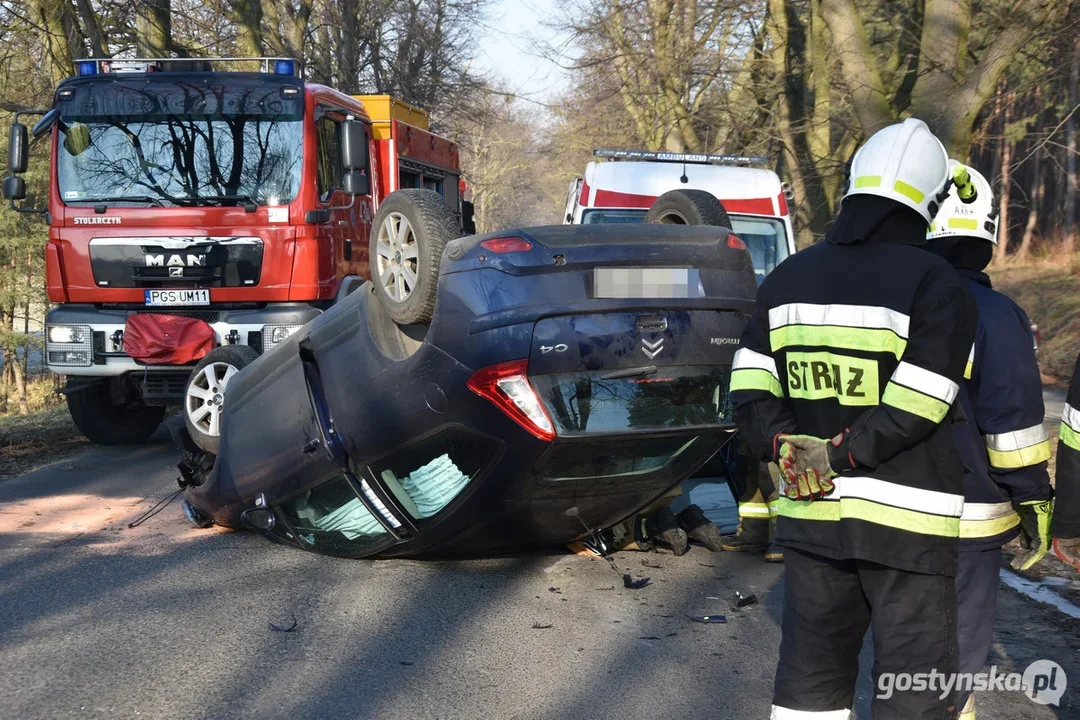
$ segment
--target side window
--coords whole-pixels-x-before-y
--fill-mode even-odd
[[[317,144],[317,185],[321,201],[329,200],[331,192],[341,185],[342,170],[340,148],[340,123],[328,115],[318,119],[316,126]]]

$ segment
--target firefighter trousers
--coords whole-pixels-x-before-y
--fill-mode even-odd
[[[959,712],[953,697],[941,690],[913,691],[911,675],[918,673],[948,675],[957,672],[957,619],[955,582],[953,577],[913,573],[861,560],[834,560],[786,546],[781,650],[775,681],[772,720],[847,720],[852,712],[860,652],[867,629],[871,629],[874,649],[872,717],[876,720],[953,720]]]
[[[740,458],[737,476],[732,478],[733,494],[737,497],[738,507],[738,540],[745,545],[767,546],[771,542],[772,536],[771,527],[775,522],[778,512],[778,500],[777,481],[772,477],[773,467],[748,456],[750,450],[744,446],[740,447],[741,454],[745,447],[746,456]]]
[[[1001,547],[964,549],[962,545],[956,582],[958,610],[959,672],[965,674],[981,673],[986,664],[993,639],[996,614],[999,577],[1002,559]],[[971,692],[966,690],[958,692],[957,701],[963,707]]]

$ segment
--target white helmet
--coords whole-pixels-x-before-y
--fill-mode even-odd
[[[953,185],[948,196],[931,225],[926,239],[957,236],[976,237],[997,245],[998,207],[989,182],[981,174],[968,166],[967,173],[976,192],[974,199],[965,203],[959,196],[957,186]]]
[[[941,143],[923,121],[910,117],[902,123],[889,126],[872,135],[857,151],[852,161],[850,175],[850,185],[845,198],[859,194],[876,195],[894,200],[914,209],[930,222],[944,198],[943,191],[949,179],[949,158]]]

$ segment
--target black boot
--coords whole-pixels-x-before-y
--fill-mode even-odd
[[[655,545],[668,548],[677,556],[685,554],[689,548],[689,542],[686,532],[680,527],[674,514],[669,507],[664,507],[652,513],[644,518],[644,526],[649,540]]]
[[[679,514],[678,519],[679,525],[686,533],[690,539],[699,542],[711,551],[716,552],[722,551],[722,538],[719,528],[707,519],[699,506],[692,504]]]

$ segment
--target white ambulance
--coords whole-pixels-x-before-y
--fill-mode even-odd
[[[584,176],[570,183],[563,224],[643,223],[649,208],[658,197],[668,191],[682,189],[705,190],[720,200],[731,219],[732,229],[749,247],[759,282],[778,264],[795,251],[794,237],[788,203],[791,193],[772,170],[752,166],[768,164],[768,158],[720,155],[684,154],[626,150],[594,150],[594,156],[600,160],[588,163]]]

